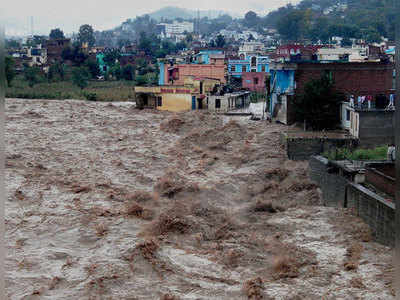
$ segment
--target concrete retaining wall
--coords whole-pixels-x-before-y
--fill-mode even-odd
[[[319,156],[313,156],[309,162],[309,173],[310,179],[320,186],[322,193],[323,198],[323,202],[325,206],[339,207],[345,207],[345,200],[346,186],[348,182],[345,178],[336,173],[329,173],[330,167],[326,158]]]
[[[387,201],[378,195],[360,185],[351,183],[347,187],[347,207],[354,209],[356,215],[365,221],[371,229],[375,240],[383,244],[393,247],[395,244],[395,207],[394,203]]]
[[[312,156],[309,162],[309,173],[310,179],[314,181],[321,188],[324,206],[337,207],[353,208],[356,215],[365,221],[371,229],[375,240],[385,245],[393,247],[395,242],[395,204],[385,199],[362,186],[351,182],[341,175],[336,168],[330,166],[328,160],[320,156]]]
[[[365,148],[373,148],[379,146],[386,145],[394,142],[394,138],[395,118],[394,111],[358,111],[359,117],[359,133],[360,147]]]
[[[344,139],[322,138],[303,138],[297,137],[291,138],[284,135],[281,139],[286,149],[287,155],[289,159],[294,160],[309,160],[311,156],[316,155],[322,154],[323,152],[333,150],[337,148],[348,147],[346,148],[353,149],[356,145],[356,140],[352,139]]]

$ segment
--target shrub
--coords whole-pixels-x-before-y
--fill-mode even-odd
[[[381,146],[373,149],[358,149],[352,152],[349,148],[339,148],[329,151],[324,152],[322,155],[330,160],[385,160],[386,158],[388,146]]]
[[[24,75],[25,79],[28,83],[31,88],[36,84],[40,82],[41,82],[40,69],[37,67],[27,67],[24,71]]]
[[[5,60],[5,72],[7,83],[7,84],[10,88],[12,80],[14,79],[15,75],[14,67],[15,63],[12,57],[6,57]]]
[[[95,101],[99,99],[97,99],[97,94],[95,93],[84,93],[84,96],[87,100],[91,101]]]
[[[72,80],[75,85],[82,89],[83,89],[88,86],[89,73],[86,68],[82,67],[78,67],[80,68],[75,68],[72,73]]]

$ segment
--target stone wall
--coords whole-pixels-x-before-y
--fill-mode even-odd
[[[394,247],[395,242],[395,204],[386,200],[362,186],[357,184],[350,183],[347,187],[347,207],[354,209],[355,214],[365,221],[371,229],[375,240],[383,244]]]

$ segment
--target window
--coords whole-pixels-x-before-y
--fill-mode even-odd
[[[256,57],[252,57],[251,60],[251,66],[256,66],[257,64],[257,58]]]
[[[236,68],[233,64],[231,67],[231,72],[236,72]]]
[[[264,72],[266,72],[266,66],[264,65],[261,66],[261,71]]]
[[[241,68],[241,72],[243,72],[241,73],[246,72],[246,66],[242,65]]]
[[[216,99],[215,102],[215,108],[217,109],[221,108],[221,99]]]
[[[258,85],[259,81],[259,77],[258,79],[257,77],[253,79],[254,83],[254,85]]]
[[[350,110],[346,110],[346,121],[350,121]]]
[[[157,106],[162,106],[162,97],[157,97]]]

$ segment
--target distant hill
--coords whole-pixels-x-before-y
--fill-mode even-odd
[[[179,18],[186,19],[191,19],[197,17],[198,11],[170,6],[169,7],[165,7],[158,10],[147,15],[159,22],[162,18],[172,20]],[[230,15],[233,17],[237,17],[225,11],[209,10],[205,11],[200,9],[199,13],[201,18],[206,17],[213,19],[226,14]]]
[[[295,6],[288,5],[271,12],[267,15],[264,21],[266,26],[275,27],[285,36],[290,37],[292,32],[301,30],[300,35],[306,38],[310,38],[317,37],[323,40],[332,36],[341,36],[347,38],[361,38],[370,42],[379,41],[381,36],[394,40],[396,12],[394,8],[394,3],[399,0],[303,0]]]

